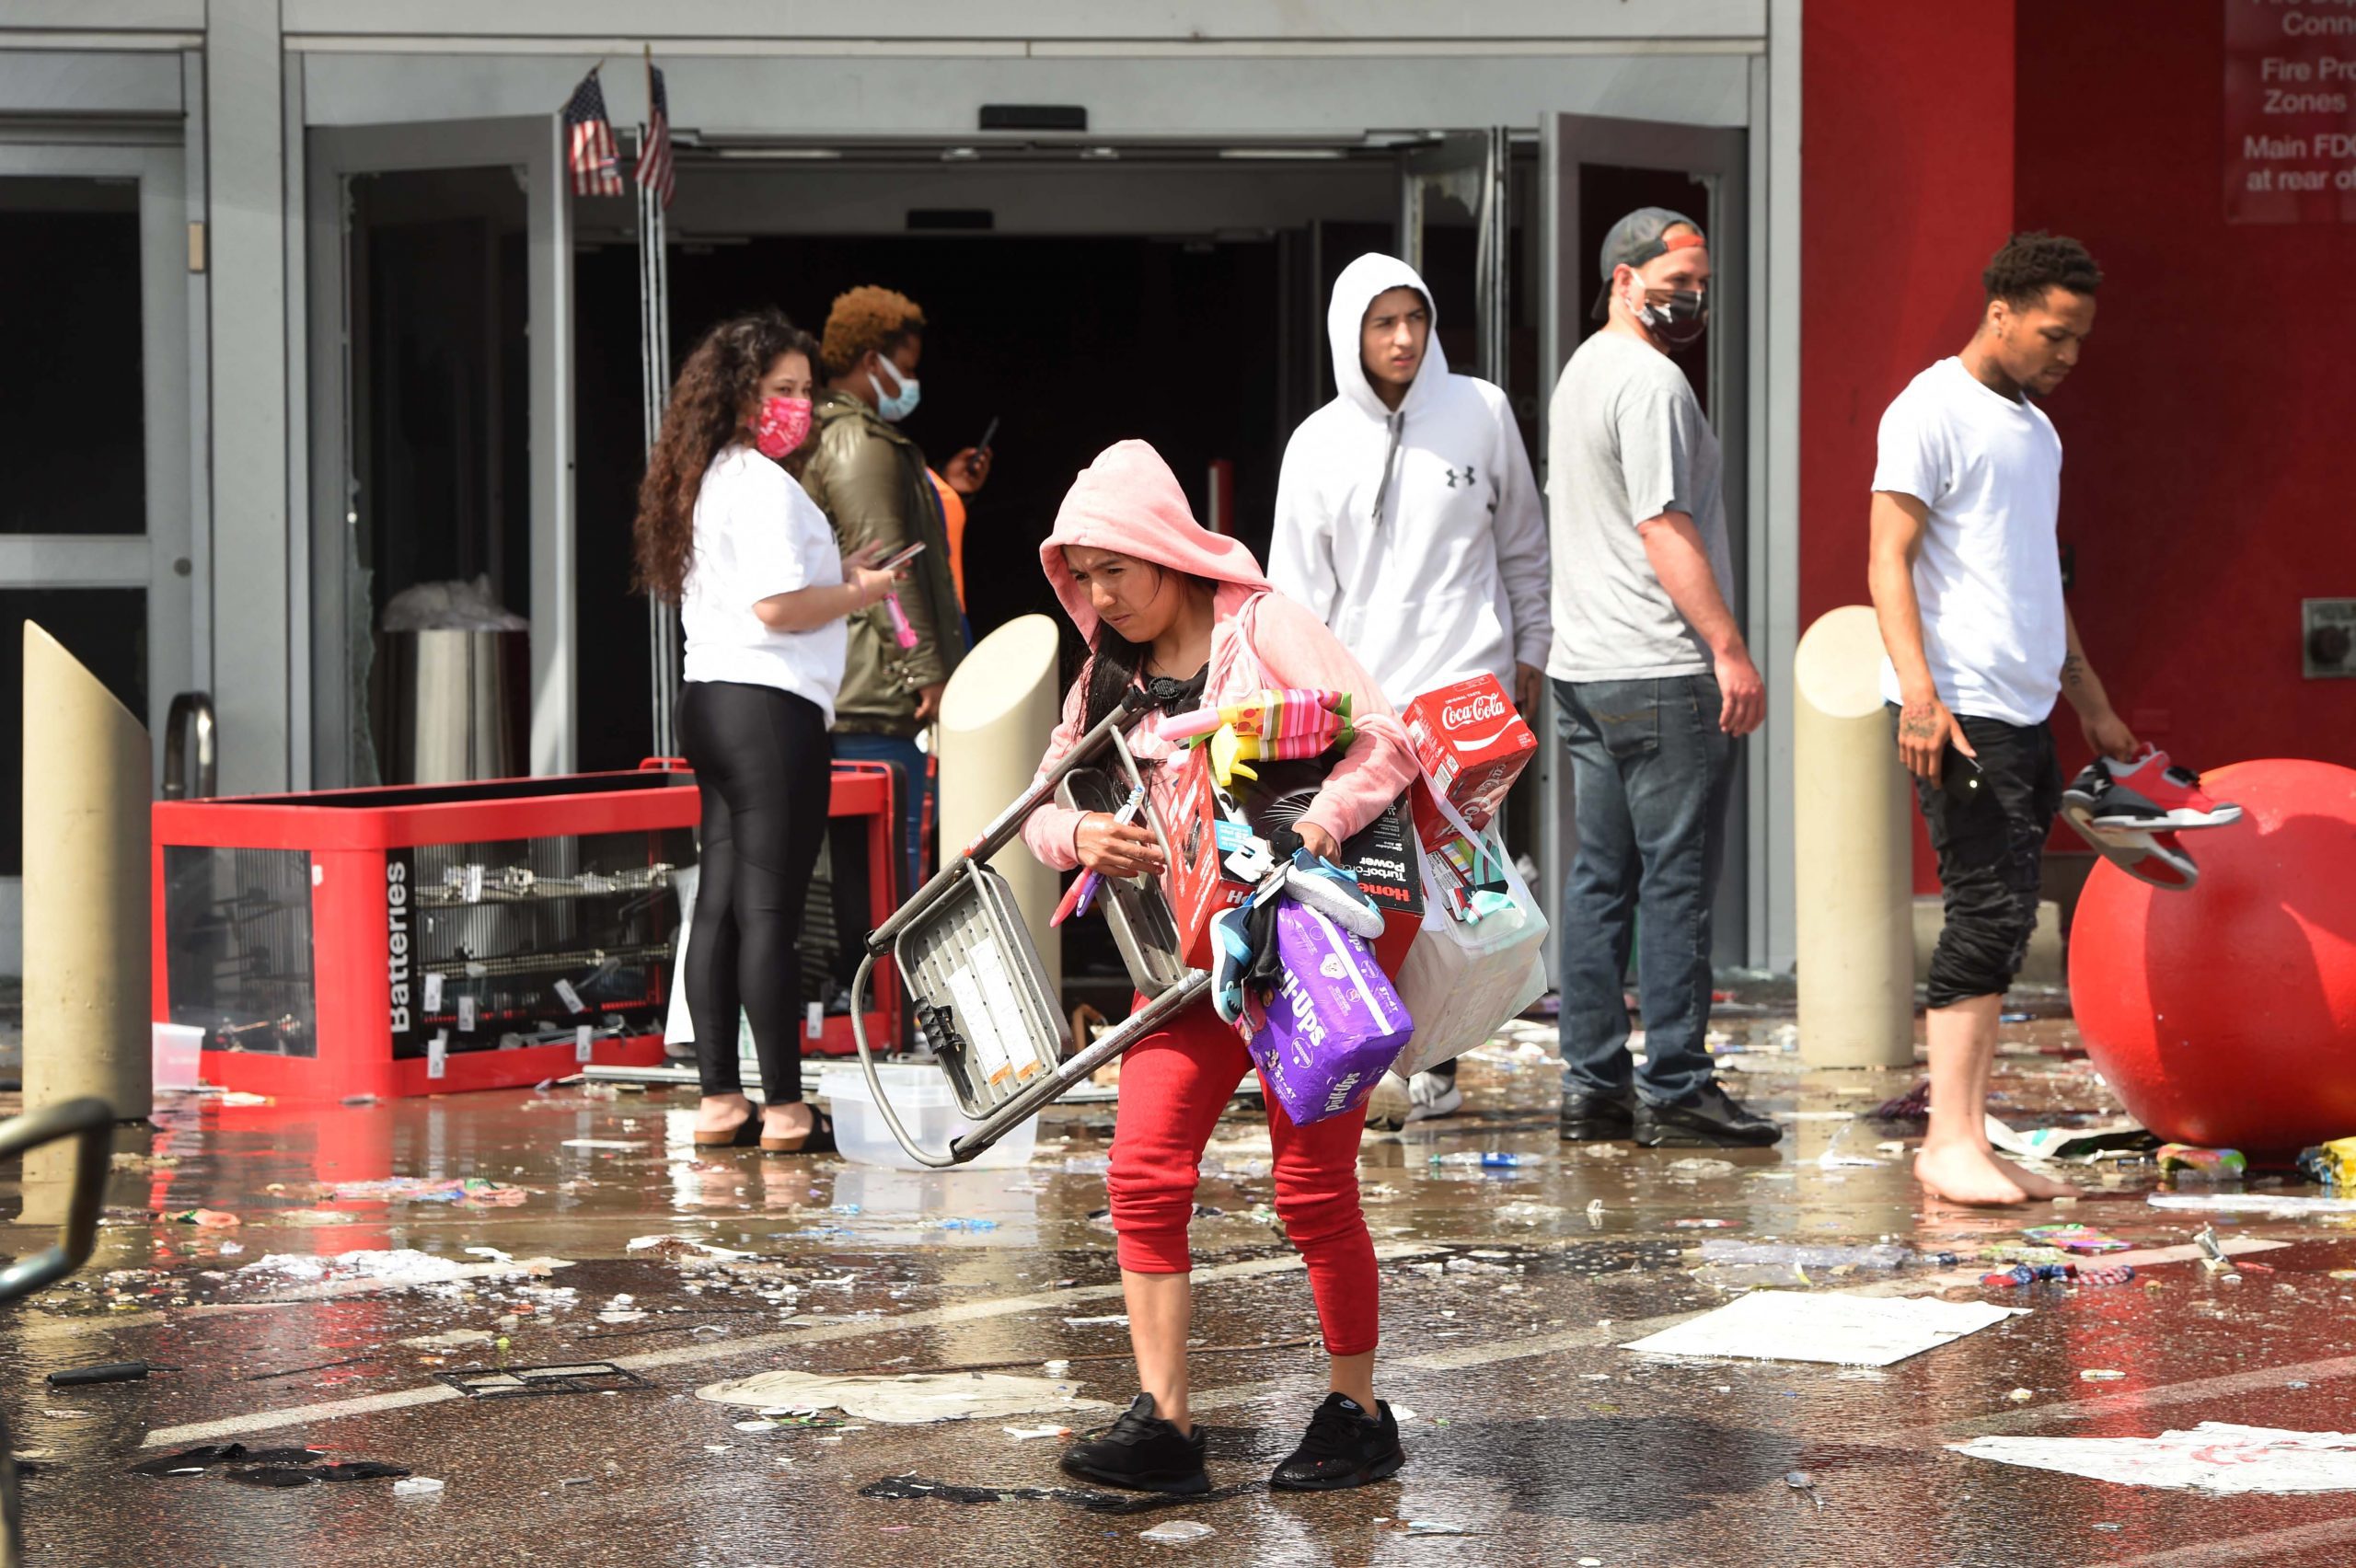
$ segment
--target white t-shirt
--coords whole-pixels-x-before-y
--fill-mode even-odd
[[[2044,723],[2058,698],[2068,635],[2056,530],[2062,449],[2050,420],[2027,398],[2016,402],[1985,386],[1953,356],[1920,373],[1887,409],[1880,424],[1874,490],[1914,496],[1928,507],[1928,525],[1912,573],[1923,625],[1924,652],[1939,698],[1953,712],[2027,726]],[[1885,657],[1880,684],[1888,702],[1901,700],[1896,670]]]
[[[812,586],[838,585],[844,581],[837,542],[826,517],[791,475],[746,444],[726,447],[711,463],[701,482],[694,512],[692,553],[682,597],[686,680],[770,686],[801,697],[819,707],[830,726],[847,657],[847,622],[838,618],[804,632],[780,631],[764,625],[753,608],[762,599]]]

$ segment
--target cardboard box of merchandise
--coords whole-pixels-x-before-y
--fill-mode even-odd
[[[1255,884],[1230,876],[1223,862],[1253,835],[1249,826],[1222,818],[1207,755],[1199,749],[1188,758],[1170,764],[1182,769],[1173,820],[1164,824],[1173,855],[1168,887],[1184,961],[1191,967],[1211,968],[1210,920],[1219,910],[1242,905],[1251,897]],[[1343,846],[1341,864],[1357,877],[1360,886],[1385,912],[1385,930],[1372,945],[1385,974],[1395,974],[1421,927],[1425,909],[1421,880],[1409,835],[1409,816],[1402,802],[1396,802]]]
[[[1427,693],[1409,702],[1400,715],[1426,778],[1474,831],[1484,830],[1501,808],[1507,793],[1537,751],[1538,741],[1495,676],[1484,674]],[[1415,792],[1414,809],[1416,830],[1426,847],[1438,849],[1456,836],[1453,828],[1420,790]]]

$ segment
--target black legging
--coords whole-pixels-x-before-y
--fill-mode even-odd
[[[740,1007],[750,1022],[768,1103],[800,1101],[801,963],[797,946],[814,864],[827,825],[831,771],[830,743],[822,709],[805,698],[766,686],[695,681],[687,683],[678,717],[683,751],[697,778],[701,807],[700,871],[684,981],[693,1026],[701,1091],[706,1097],[742,1093],[737,1027]]]

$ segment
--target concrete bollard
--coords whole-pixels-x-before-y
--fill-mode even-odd
[[[55,639],[29,619],[23,630],[23,889],[24,1104],[33,1112],[87,1094],[108,1101],[119,1120],[144,1119],[151,1111],[150,743],[143,725]]]
[[[939,839],[944,859],[973,839],[1031,784],[1045,744],[1060,718],[1061,694],[1057,682],[1059,630],[1056,620],[1031,614],[1015,619],[990,634],[963,660],[943,693],[938,734],[940,778]],[[1061,995],[1060,934],[1048,927],[1061,893],[1057,873],[1038,862],[1018,839],[989,862],[1007,880],[1039,951],[1053,992]]]
[[[1811,1066],[1901,1066],[1913,1061],[1911,841],[1906,778],[1897,757],[1878,686],[1882,648],[1875,612],[1865,605],[1848,605],[1825,614],[1801,638],[1794,657],[1795,837],[1799,1055]]]

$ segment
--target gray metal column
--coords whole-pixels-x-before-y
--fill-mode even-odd
[[[282,38],[277,0],[211,0],[206,11],[206,71],[211,454],[212,579],[216,593],[236,596],[226,614],[214,607],[212,660],[223,736],[223,791],[235,794],[285,789],[290,781],[291,613],[297,594],[307,600],[307,584],[291,584],[287,478],[289,431],[285,297],[286,220]]]

